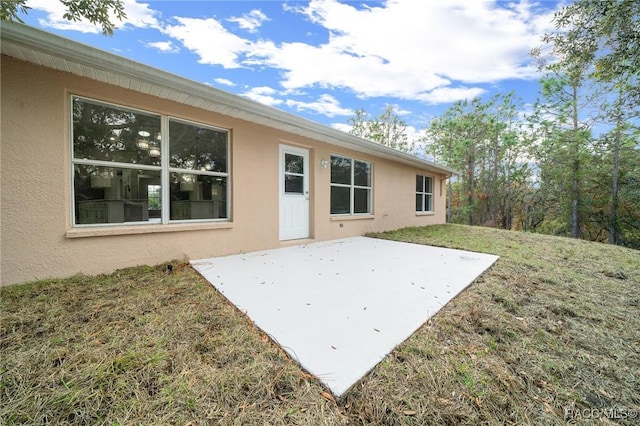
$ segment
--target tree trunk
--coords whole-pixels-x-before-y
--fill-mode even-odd
[[[574,84],[572,88],[573,104],[573,130],[572,134],[573,150],[573,159],[571,171],[572,175],[572,192],[571,215],[571,238],[579,238],[579,200],[580,196],[579,177],[580,166],[579,157],[579,140],[580,136],[578,132],[579,128],[578,115],[578,107],[577,102],[578,98],[577,89],[577,85]]]
[[[500,217],[499,211],[500,209],[498,200],[500,200],[500,186],[498,182],[499,178],[499,171],[498,173],[500,152],[499,143],[499,134],[496,133],[494,141],[492,164],[493,172],[490,197],[489,199],[492,203],[491,210],[491,221],[495,223],[495,227],[500,227]]]
[[[451,176],[448,180],[447,185],[447,215],[447,223],[451,223],[452,215],[452,208],[451,204],[452,194],[452,189]]]
[[[614,160],[612,181],[613,179],[612,188],[612,199],[610,217],[609,242],[611,244],[617,244],[617,227],[618,193],[619,162],[620,130],[620,114],[618,114],[617,121],[617,127],[614,139]]]
[[[572,170],[572,193],[571,216],[571,238],[579,238],[579,211],[578,213],[579,205],[579,182],[578,178],[579,168],[579,162],[576,158],[573,163]]]
[[[508,168],[505,172],[506,191],[506,195],[503,214],[503,223],[504,229],[511,230],[512,226],[512,212],[511,197],[512,199],[510,176]]]
[[[467,195],[468,217],[468,225],[474,225],[474,173],[475,163],[473,157],[469,157],[467,164],[468,169],[467,182]]]

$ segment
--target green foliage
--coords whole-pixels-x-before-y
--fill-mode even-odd
[[[520,119],[512,95],[494,98],[485,102],[481,99],[459,102],[431,122],[427,137],[428,151],[436,160],[463,172],[449,186],[450,220],[459,223],[477,224],[563,235],[636,247],[640,246],[640,204],[638,171],[639,139],[638,78],[640,69],[637,31],[640,13],[640,3],[623,0],[596,1],[580,0],[562,9],[554,18],[558,31],[543,36],[544,46],[533,51],[545,76],[540,81],[540,98],[524,121]]]
[[[614,243],[640,249],[640,151],[634,148],[638,140],[626,132],[622,132],[619,147],[619,167],[617,191],[616,213],[612,220],[611,211],[612,207],[611,187],[612,181],[611,166],[614,162],[615,152],[613,148],[617,131],[615,129],[600,137],[598,146],[594,154],[591,177],[587,181],[589,190],[587,199],[589,204],[586,227],[587,239],[606,241],[613,224],[616,237]]]
[[[13,21],[24,22],[20,19],[19,14],[27,14],[30,8],[26,4],[26,0],[2,0],[0,3],[0,21]]]
[[[405,121],[401,120],[396,114],[392,106],[387,105],[385,111],[375,118],[370,118],[367,112],[363,109],[355,110],[355,117],[349,118],[348,122],[352,127],[349,133],[381,144],[404,152],[412,152],[414,148],[414,144],[409,142],[406,133],[407,126]]]
[[[124,8],[124,4],[122,0],[58,0],[66,7],[66,11],[63,16],[66,20],[75,21],[86,20],[92,24],[98,25],[101,27],[103,35],[112,35],[115,28],[114,20],[121,21],[127,17]],[[30,8],[27,5],[27,0],[0,0],[0,20],[7,21],[14,21],[23,22],[19,15],[28,13]]]
[[[590,68],[597,79],[604,82],[622,81],[635,82],[629,87],[628,97],[633,98],[636,105],[640,102],[640,87],[637,83],[640,75],[640,38],[637,33],[640,26],[640,3],[636,0],[578,0],[562,8],[553,18],[558,31],[544,35],[543,40],[547,46],[552,46],[556,57],[560,59],[560,64],[565,67],[570,66],[576,68]]]
[[[565,70],[553,64],[547,67],[548,73],[541,81],[541,89],[542,99],[535,104],[533,113],[528,118],[534,137],[530,152],[537,161],[540,169],[540,185],[543,189],[544,201],[557,204],[555,219],[562,219],[567,225],[567,235],[577,238],[583,234],[584,208],[584,181],[588,168],[589,159],[593,144],[591,133],[591,124],[598,116],[598,107],[603,102],[600,88],[590,85],[590,81],[584,73],[579,72],[575,69]],[[555,229],[566,229],[562,227]]]
[[[461,172],[460,176],[449,187],[450,193],[451,221],[460,223],[488,225],[509,228],[513,227],[515,201],[522,198],[525,193],[528,171],[523,142],[517,122],[518,106],[519,102],[512,93],[503,96],[498,95],[485,102],[479,98],[469,101],[461,101],[456,103],[440,117],[433,119],[427,132],[427,154],[431,155],[438,161]]]
[[[638,236],[640,201],[637,197],[637,152],[632,148],[638,144],[640,92],[640,41],[637,30],[640,26],[640,3],[634,0],[578,0],[562,8],[553,18],[557,30],[543,36],[544,46],[532,52],[541,60],[541,69],[547,73],[542,82],[542,101],[536,105],[535,113],[530,117],[538,134],[535,156],[541,167],[541,188],[544,192],[542,203],[546,205],[544,214],[549,221],[571,223],[570,236],[637,247],[640,243]],[[603,133],[598,137],[592,136],[594,128]]]
[[[462,173],[449,182],[450,222],[525,230],[640,247],[640,150],[634,149],[638,144],[637,110],[622,108],[623,96],[612,93],[612,86],[599,82],[590,75],[553,66],[541,81],[541,99],[536,102],[531,113],[523,121],[519,115],[520,108],[513,95],[497,96],[486,101],[479,99],[457,102],[441,116],[433,119],[427,133],[427,154]],[[607,133],[593,135],[594,126],[609,123]],[[618,181],[615,198],[611,195],[614,179]],[[613,165],[617,164],[617,179],[612,173]]]

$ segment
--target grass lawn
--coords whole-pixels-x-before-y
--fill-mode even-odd
[[[379,234],[375,237],[484,252],[502,256],[498,262],[393,352],[336,402],[313,376],[306,373],[188,265],[175,261],[173,272],[165,272],[163,266],[132,268],[97,277],[78,276],[62,280],[50,280],[2,288],[0,307],[0,424],[88,424],[127,425],[288,424],[311,425],[361,424],[402,425],[443,424],[561,424],[575,412],[577,420],[605,424],[637,424],[640,411],[640,251],[570,239],[465,226],[445,225]]]

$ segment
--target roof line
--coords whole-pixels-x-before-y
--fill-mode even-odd
[[[199,99],[204,103],[215,103],[219,108],[198,107],[248,121],[260,117],[260,124],[347,148],[423,168],[427,168],[449,176],[457,174],[455,170],[344,132],[325,125],[242,97],[133,60],[26,25],[4,21],[0,25],[0,34],[3,54],[11,54],[6,47],[7,43],[77,64],[116,74],[131,79],[154,84],[168,90]]]

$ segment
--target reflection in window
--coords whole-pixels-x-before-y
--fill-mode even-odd
[[[147,185],[148,200],[149,206],[149,210],[161,210],[161,185]]]
[[[151,223],[167,223],[171,220],[228,219],[228,131],[173,119],[166,116],[125,108],[74,96],[72,100],[73,117],[72,144],[74,223],[78,225],[94,224]],[[162,186],[169,185],[170,199],[162,200]],[[170,203],[167,207],[168,217],[162,217],[163,203]],[[162,163],[162,150],[168,150],[167,163]],[[161,133],[162,123],[168,128],[168,136]]]
[[[331,156],[331,184],[341,184],[350,185],[352,181],[352,160],[348,158],[337,156]]]
[[[227,132],[222,130],[207,127],[174,119],[169,119],[169,131],[170,183],[170,220],[191,220],[224,219],[228,218],[227,202],[228,196],[228,155]]]
[[[108,106],[97,102],[74,98],[73,105],[73,158],[78,159],[94,160],[133,164],[160,166],[160,147],[157,138],[160,138],[160,116],[141,112]]]
[[[285,153],[285,173],[300,174],[304,174],[304,156],[295,154]]]
[[[170,180],[170,195],[171,199],[170,220],[190,220],[213,219],[227,219],[227,177],[192,174],[188,173],[171,173]]]
[[[227,173],[227,140],[228,132],[221,130],[213,129],[172,119],[171,118],[169,135],[170,139],[169,147],[170,153],[170,167],[179,169]]]
[[[331,214],[370,214],[372,211],[372,166],[370,162],[362,161],[335,155],[331,155],[331,205],[330,210]]]
[[[351,212],[350,191],[350,187],[345,187],[331,185],[331,214],[350,214]]]
[[[150,222],[150,208],[148,185],[143,184],[144,177],[160,181],[160,171],[96,166],[77,163],[74,167],[74,186],[75,216],[77,224],[119,223],[132,222]]]
[[[284,192],[290,194],[303,194],[304,190],[304,156],[289,153],[285,153],[284,160]]]

